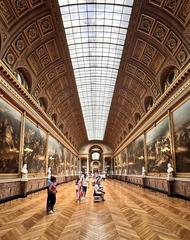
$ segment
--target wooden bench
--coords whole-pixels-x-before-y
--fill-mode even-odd
[[[102,201],[102,197],[100,196],[94,196],[94,202],[98,202]]]

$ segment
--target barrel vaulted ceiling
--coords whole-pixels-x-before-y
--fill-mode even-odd
[[[162,94],[163,90],[162,81],[170,69],[176,69],[180,72],[189,62],[190,40],[190,0],[135,0],[119,70],[105,133],[104,141],[114,148],[118,146],[146,113],[148,111],[147,104],[151,98],[154,104]],[[47,107],[46,113],[51,117],[54,116],[57,127],[61,129],[71,143],[77,147],[87,142],[87,136],[73,71],[67,43],[57,0],[0,0],[0,57],[8,67],[14,71],[20,69],[28,76],[31,86],[31,93],[36,100],[43,99]]]

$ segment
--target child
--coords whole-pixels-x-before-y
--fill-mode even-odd
[[[83,195],[82,188],[82,180],[78,177],[75,184],[76,194],[76,198],[77,202],[80,202]]]

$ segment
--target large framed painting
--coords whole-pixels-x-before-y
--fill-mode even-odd
[[[110,174],[111,172],[111,157],[105,157],[105,169],[104,169],[107,174]]]
[[[71,153],[71,160],[70,167],[72,176],[74,173],[74,155],[75,154]]]
[[[69,150],[67,148],[66,155],[66,161],[65,159],[66,163],[66,172],[69,176],[70,172],[70,166],[71,154]]]
[[[146,138],[147,158],[147,162],[148,172],[153,173],[166,173],[167,171],[167,165],[170,161],[171,164],[171,153],[170,140],[169,123],[169,119],[170,118],[166,117],[154,127],[146,133]]]
[[[21,113],[15,109],[5,101],[2,99],[0,99],[0,173],[18,173],[19,159],[20,134],[21,118]]]
[[[140,136],[128,145],[127,151],[128,165],[128,174],[133,174],[138,175],[142,173],[142,168],[145,164],[144,155],[144,136],[143,134]]]
[[[118,164],[119,166],[119,161],[118,156],[114,158],[114,173],[117,174],[119,173],[119,169]]]
[[[25,124],[24,144],[24,157],[23,162],[27,164],[28,169],[29,173],[45,173],[46,167],[46,158],[45,160],[46,152],[46,144],[47,134],[43,130],[38,127],[31,121],[27,118],[26,117]]]
[[[190,100],[188,100],[176,110],[173,113],[174,134],[175,148],[176,168],[176,172],[182,172],[189,173],[190,171]]]
[[[75,155],[74,158],[74,174],[77,175],[78,173],[78,168],[79,170],[78,165],[78,159]]]
[[[127,149],[125,149],[121,152],[120,156],[121,160],[121,166],[122,168],[121,172],[122,174],[126,174],[127,172]]]
[[[64,147],[54,138],[50,135],[48,141],[48,167],[51,167],[52,174],[56,174],[60,175],[64,174]]]

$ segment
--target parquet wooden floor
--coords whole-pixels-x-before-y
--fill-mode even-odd
[[[106,193],[105,197],[106,201],[93,203],[93,188],[91,185],[87,193],[87,198],[79,204],[75,202],[75,191],[74,182],[68,183],[58,186],[57,201],[56,205],[57,211],[49,215],[46,214],[46,200],[47,194],[46,190],[30,195],[26,198],[12,201],[13,202],[0,205],[0,239],[5,240],[85,240],[140,240],[190,240],[190,202],[175,198],[169,198],[164,194],[145,189],[139,187],[114,180],[105,180],[104,185]]]

